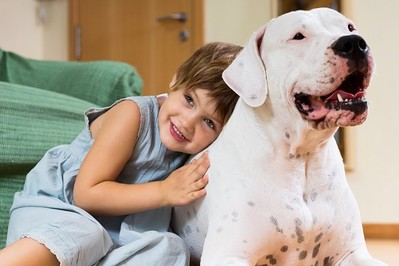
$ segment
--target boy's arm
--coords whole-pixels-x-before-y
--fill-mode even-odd
[[[114,182],[130,157],[136,142],[140,121],[140,113],[137,105],[131,101],[124,101],[114,106],[92,123],[92,135],[95,140],[82,164],[75,183],[74,192],[74,204],[92,214],[101,215],[124,215],[168,206],[183,205],[201,197],[205,194],[204,188],[207,183],[207,179],[204,175],[209,165],[206,155],[191,164],[182,167],[171,174],[166,180],[141,184],[126,184]]]

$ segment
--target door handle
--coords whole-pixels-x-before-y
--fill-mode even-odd
[[[157,20],[161,22],[163,21],[172,20],[176,20],[182,22],[188,21],[187,20],[187,16],[185,12],[180,12],[176,13],[172,13],[168,15],[158,17]]]

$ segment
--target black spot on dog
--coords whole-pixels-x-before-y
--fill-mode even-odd
[[[308,251],[304,250],[300,252],[298,256],[299,260],[304,260],[307,256],[307,252]]]
[[[328,257],[330,256],[326,257],[325,257],[323,262],[323,266],[332,266],[333,264],[333,257]]]
[[[317,235],[315,239],[315,243],[319,242],[320,241],[324,234],[322,233],[321,233]]]
[[[285,246],[281,247],[280,251],[283,252],[287,252],[288,250],[288,246],[284,245]]]
[[[267,255],[266,258],[267,261],[268,259],[271,265],[276,265],[277,263],[277,259],[273,257],[275,256],[272,255]]]
[[[281,233],[284,231],[280,228],[279,228],[278,224],[278,220],[273,216],[270,217],[270,221],[275,227],[276,225],[276,231],[280,233]]]
[[[291,206],[287,204],[285,205],[286,209],[293,210],[295,209]]]
[[[315,201],[317,199],[318,195],[318,194],[316,190],[312,190],[310,197],[312,201]]]
[[[296,226],[296,232],[297,240],[299,244],[303,242],[304,241],[304,237],[302,229],[298,226]]]
[[[313,248],[312,257],[313,258],[314,258],[318,255],[321,243],[320,245],[320,243],[318,244]]]
[[[238,221],[238,212],[237,211],[233,211],[231,214],[232,218],[231,217],[231,221],[235,223],[236,222]]]
[[[271,216],[270,219],[271,223],[276,226],[278,226],[278,222],[276,218],[273,216]]]
[[[295,224],[298,226],[302,225],[302,221],[298,218],[295,219]]]
[[[255,205],[256,204],[252,201],[248,201],[247,203],[249,206],[254,207]]]
[[[350,223],[348,223],[345,228],[347,231],[351,231],[352,227],[352,224]]]
[[[306,203],[308,203],[308,198],[307,200],[308,197],[306,193],[304,193],[303,196],[303,201]]]

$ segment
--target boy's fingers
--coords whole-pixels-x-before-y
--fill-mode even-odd
[[[204,188],[208,183],[209,182],[208,180],[208,176],[206,175],[204,176],[193,183],[194,190],[200,190]]]
[[[204,153],[203,153],[199,159],[198,158],[197,165],[200,167],[206,167],[204,168],[208,169],[210,164],[208,156],[208,153],[206,152]]]
[[[193,180],[197,181],[204,177],[209,167],[209,165],[206,165],[203,164],[199,165],[193,169],[192,176]]]
[[[206,190],[204,189],[203,189],[190,193],[191,199],[190,201],[193,201],[198,199],[206,195]]]
[[[193,173],[199,172],[202,173],[208,169],[210,164],[209,163],[208,157],[206,153],[205,153],[200,156],[200,157],[195,160],[194,160],[188,164]]]
[[[201,155],[199,158],[195,159],[195,163],[196,162],[200,164],[203,163],[207,161],[209,161],[208,158],[208,153],[207,151],[202,154]]]

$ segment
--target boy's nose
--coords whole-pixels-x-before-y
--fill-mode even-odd
[[[182,125],[187,132],[189,133],[193,133],[195,126],[196,122],[198,119],[196,114],[192,112],[187,114],[183,117]]]

